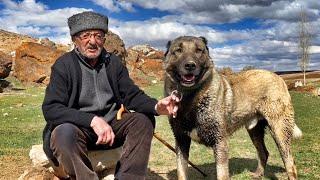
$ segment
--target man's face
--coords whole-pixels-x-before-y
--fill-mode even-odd
[[[90,59],[94,59],[98,58],[102,51],[105,40],[105,34],[103,31],[99,30],[86,30],[79,33],[74,36],[73,40],[77,48],[82,55]]]

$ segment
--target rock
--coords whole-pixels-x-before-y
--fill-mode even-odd
[[[16,49],[16,56],[14,61],[13,74],[18,79],[24,82],[32,82],[48,84],[51,71],[51,67],[58,57],[62,55],[65,52],[63,51],[36,43],[26,42]]]
[[[38,43],[45,46],[56,49],[57,48],[54,42],[50,41],[49,38],[40,38]]]
[[[104,46],[108,52],[114,53],[115,54],[121,58],[123,64],[126,65],[126,62],[125,57],[127,56],[127,52],[125,48],[125,45],[122,39],[117,35],[110,31],[108,31],[108,33],[106,35],[106,40]]]
[[[99,175],[103,179],[107,180],[112,179],[115,177],[113,176],[116,164],[120,157],[122,149],[122,147],[118,148],[109,150],[105,150],[89,151],[88,155],[94,169]],[[51,163],[50,163],[45,154],[42,148],[42,147],[41,143],[40,145],[33,145],[30,151],[29,155],[32,162],[33,169],[25,172],[22,176],[26,177],[27,175],[25,174],[31,174],[29,173],[37,174],[45,174],[43,168],[46,168],[46,171],[48,171],[60,177],[67,177],[66,173],[64,172],[62,167],[56,167]],[[38,173],[33,172],[37,170],[42,170]]]
[[[54,174],[50,172],[47,168],[43,167],[34,167],[24,171],[24,173],[17,179],[20,180],[53,180],[55,176],[54,175]]]
[[[42,44],[49,47],[53,47],[58,49],[59,50],[65,51],[70,50],[70,45],[66,45],[55,43],[51,41],[47,38],[41,39],[34,38],[29,36],[15,33],[6,31],[0,29],[0,51],[2,51],[6,54],[11,54],[9,53],[15,52],[15,50],[25,42],[32,42]]]
[[[29,36],[19,34],[11,32],[10,32],[3,30],[0,29],[0,50],[6,54],[8,54],[12,52],[24,42],[37,42],[37,39],[33,38]]]
[[[12,57],[8,55],[1,51],[0,52],[0,79],[3,79],[9,76],[12,66]]]
[[[302,87],[303,86],[302,81],[298,80],[300,81],[296,81],[294,85],[295,88],[300,87]]]
[[[127,65],[127,67],[129,70],[130,75],[136,84],[140,86],[149,85],[151,84],[153,80],[158,81],[164,80],[163,79],[163,72],[164,74],[163,65],[164,53],[154,48],[149,45],[135,45],[137,46],[130,47],[127,52],[128,52],[128,55],[126,59]],[[147,79],[151,79],[149,81],[145,80]],[[145,77],[150,77],[148,78]]]
[[[48,165],[49,163],[49,161],[43,150],[43,148],[42,144],[38,145],[33,145],[29,153],[29,156],[32,162],[32,165],[35,167],[43,167]]]
[[[5,89],[11,89],[12,88],[12,84],[8,81],[4,79],[0,79],[0,93],[4,92]]]

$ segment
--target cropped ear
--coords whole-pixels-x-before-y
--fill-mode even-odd
[[[207,45],[207,41],[208,42],[206,38],[202,36],[198,37],[203,40],[202,41],[206,44],[204,45]]]
[[[166,47],[167,49],[164,55],[165,57],[168,53],[171,45],[171,41],[168,41]]]
[[[209,52],[209,49],[207,45],[208,42],[206,38],[202,36],[198,37],[203,41],[208,52]]]

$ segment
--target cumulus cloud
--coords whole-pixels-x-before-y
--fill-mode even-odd
[[[91,0],[91,1],[100,6],[110,11],[111,12],[118,12],[122,10],[123,8],[123,10],[132,11],[130,12],[134,11],[134,9],[131,2],[122,1],[112,0]]]
[[[187,35],[200,36],[206,36],[211,42],[220,43],[225,42],[224,35],[210,28],[206,27],[194,26],[180,23],[176,22],[166,22],[159,20],[149,20],[151,21],[138,22],[140,21],[125,22],[120,25],[115,26],[111,26],[111,30],[120,35],[124,39],[128,46],[139,44],[143,44],[148,43],[161,49],[163,49],[168,41],[179,36]]]
[[[236,22],[244,18],[258,18],[267,20],[271,19],[285,21],[297,21],[299,18],[299,13],[301,9],[305,9],[306,13],[311,21],[319,19],[320,7],[320,3],[316,0],[298,0],[294,1],[286,0],[265,0],[261,1],[251,0],[174,0],[176,1],[168,0],[151,0],[147,1],[143,0],[124,0],[120,1],[107,1],[115,7],[120,7],[122,3],[127,3],[131,10],[134,5],[149,9],[157,9],[161,11],[167,11],[172,14],[163,18],[174,19],[183,23],[201,24],[218,23],[229,23]],[[106,9],[112,10],[114,8],[106,7]],[[102,2],[104,0],[93,0]],[[105,7],[107,3],[102,6]]]
[[[25,0],[19,3],[9,0],[1,0],[3,1],[2,3],[8,8],[14,10],[18,10],[30,12],[42,12],[46,10],[47,8],[47,6],[39,2],[37,3],[36,4],[35,0]]]
[[[89,10],[91,9],[77,8],[67,8],[51,10],[45,5],[41,3],[34,0],[25,0],[17,3],[13,1],[9,0],[5,0],[2,2],[5,7],[0,14],[0,28],[6,30],[22,34],[27,34],[31,36],[38,37],[52,37],[60,43],[70,43],[69,32],[67,24],[67,18],[76,13]]]

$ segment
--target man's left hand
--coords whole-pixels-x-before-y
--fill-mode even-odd
[[[178,108],[178,104],[180,101],[180,99],[176,96],[173,94],[171,95],[166,97],[158,101],[155,108],[158,114],[161,115],[172,115],[174,119],[177,115]]]

